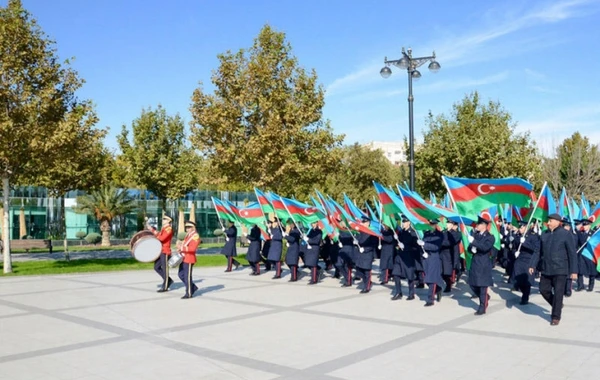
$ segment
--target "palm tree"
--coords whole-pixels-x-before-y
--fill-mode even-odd
[[[100,229],[102,233],[102,246],[110,246],[110,233],[112,225],[112,220],[117,217],[128,213],[132,211],[136,208],[135,200],[130,198],[125,190],[118,189],[110,185],[105,185],[97,190],[92,191],[88,194],[77,197],[77,205],[74,209],[76,213],[81,213],[90,215],[96,218],[100,223]]]

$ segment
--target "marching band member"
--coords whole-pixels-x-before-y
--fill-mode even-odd
[[[185,224],[187,234],[181,246],[181,253],[184,255],[182,263],[180,265],[178,274],[185,286],[186,292],[182,299],[187,299],[192,298],[193,295],[198,288],[193,282],[192,272],[194,264],[196,263],[196,251],[201,241],[200,237],[196,231],[196,224],[188,220]]]
[[[154,261],[154,269],[161,277],[163,281],[160,288],[156,291],[160,293],[168,291],[173,282],[169,275],[169,268],[168,261],[171,254],[171,244],[173,236],[173,230],[171,225],[172,219],[170,216],[165,214],[162,218],[162,227],[159,233],[154,227],[149,226],[151,230],[162,245],[160,256]]]

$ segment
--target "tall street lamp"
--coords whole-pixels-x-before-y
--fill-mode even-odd
[[[410,186],[410,190],[415,191],[415,172],[414,149],[414,133],[413,110],[413,104],[412,81],[417,80],[421,77],[421,73],[416,69],[425,63],[430,62],[428,66],[429,70],[434,73],[438,72],[441,68],[440,64],[436,61],[436,56],[434,51],[431,56],[425,57],[413,57],[411,48],[405,50],[403,46],[402,51],[402,58],[395,60],[388,60],[386,56],[384,60],[385,65],[380,72],[381,76],[386,79],[390,77],[392,72],[389,66],[392,64],[399,68],[408,70],[408,84],[409,92],[408,96],[409,110],[409,156]]]

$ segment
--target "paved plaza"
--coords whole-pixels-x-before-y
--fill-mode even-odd
[[[272,280],[272,272],[256,277],[246,268],[223,274],[223,268],[197,268],[194,274],[199,290],[193,299],[182,301],[183,289],[180,282],[169,293],[157,294],[158,276],[152,271],[144,271],[54,276],[0,278],[0,380],[62,379],[96,380],[105,379],[213,379],[217,380],[242,379],[428,379],[596,379],[600,371],[600,293],[580,292],[567,299],[560,327],[549,326],[549,308],[535,290],[528,306],[518,306],[519,297],[511,292],[498,272],[487,316],[473,316],[476,306],[463,283],[433,308],[423,308],[426,289],[418,289],[418,301],[390,301],[391,287],[375,285],[371,294],[360,294],[356,288],[340,288],[338,281],[328,276],[317,286],[307,286],[307,277],[296,283],[287,282],[288,278]]]

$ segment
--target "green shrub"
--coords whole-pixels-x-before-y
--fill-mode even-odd
[[[86,236],[86,232],[82,231],[77,231],[79,232],[76,232],[75,236],[79,239],[81,240],[85,238]]]
[[[100,234],[96,233],[89,233],[85,238],[86,241],[90,244],[94,244],[94,245],[100,242],[101,242],[102,238]]]

